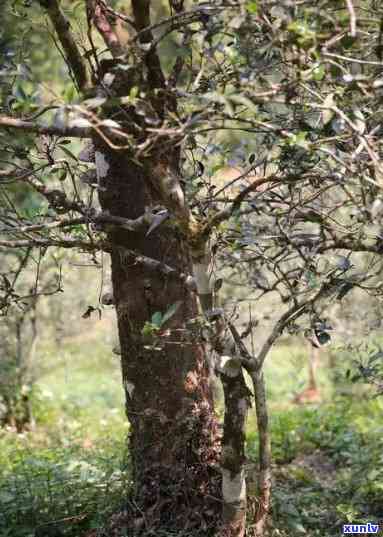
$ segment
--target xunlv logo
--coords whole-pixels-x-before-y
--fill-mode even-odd
[[[368,523],[366,524],[347,524],[343,525],[343,534],[369,534],[374,533],[374,534],[378,533],[379,529],[379,524],[374,524]]]

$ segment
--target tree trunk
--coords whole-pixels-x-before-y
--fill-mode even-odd
[[[126,247],[170,266],[183,273],[191,273],[192,267],[189,252],[184,239],[176,228],[163,225],[149,233],[110,229],[108,234],[114,246],[111,254],[113,290],[120,340],[123,383],[126,397],[126,411],[131,425],[129,446],[132,468],[135,502],[143,512],[142,523],[149,527],[190,528],[207,529],[216,525],[221,506],[219,499],[218,441],[210,375],[203,345],[187,327],[187,322],[198,315],[196,297],[182,281],[149,270],[126,253]],[[95,143],[95,155],[102,209],[113,215],[133,219],[143,215],[146,207],[157,205],[152,167],[159,163],[145,162],[140,167],[124,151],[113,151],[98,139]],[[178,305],[176,312],[163,325],[155,327],[150,324],[153,314],[167,312],[172,305]]]
[[[319,363],[320,357],[320,349],[310,344],[309,350],[308,373],[308,388],[314,391],[318,391],[318,387],[316,379],[317,377],[317,371]]]
[[[222,447],[222,459],[221,464],[222,468],[223,526],[219,537],[244,537],[246,530],[246,516],[247,500],[245,468],[245,430],[251,392],[247,388],[241,366],[231,370],[231,375],[220,373],[223,386],[225,399],[225,409],[224,432]]]
[[[222,442],[221,464],[222,478],[222,522],[219,533],[219,537],[244,537],[246,530],[247,488],[246,490],[245,456],[246,423],[251,393],[246,384],[240,359],[242,342],[234,326],[228,323],[219,305],[219,299],[210,265],[211,255],[206,254],[194,260],[193,270],[200,303],[207,320],[212,323],[213,332],[210,341],[215,352],[215,371],[219,373],[223,388],[225,405],[224,426],[224,432]]]
[[[256,537],[263,537],[267,522],[270,508],[271,494],[271,443],[265,384],[262,369],[258,369],[251,374],[253,383],[257,420],[259,439],[259,463],[258,486],[258,498],[259,504],[255,519],[254,529]]]

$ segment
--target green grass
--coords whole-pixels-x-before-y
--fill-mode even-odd
[[[271,420],[272,444],[274,471],[273,518],[276,526],[275,535],[286,535],[334,536],[340,534],[341,525],[348,522],[363,522],[383,520],[383,469],[382,402],[377,400],[359,402],[348,398],[318,407],[305,408],[299,407],[274,413]],[[257,459],[257,433],[249,432],[247,445],[249,458]]]
[[[79,337],[66,341],[64,345],[57,347],[51,342],[46,342],[40,353],[42,374],[37,384],[33,401],[34,413],[37,423],[35,430],[18,434],[9,430],[0,430],[0,537],[34,537],[36,532],[44,536],[78,536],[86,529],[100,526],[103,520],[108,518],[119,503],[129,480],[129,473],[125,471],[127,466],[126,439],[128,426],[124,413],[123,394],[118,357],[113,354],[100,335],[96,334],[92,339],[85,338],[85,344]]]
[[[81,439],[90,443],[99,439],[114,441],[116,433],[120,438],[126,435],[128,425],[124,413],[124,398],[119,361],[119,357],[113,354],[109,345],[102,340],[90,341],[83,344],[80,337],[65,343],[61,349],[47,346],[44,350],[43,360],[45,364],[54,363],[53,369],[46,366],[46,372],[38,382],[39,396],[37,407],[39,422],[44,424],[49,430],[55,442],[66,442],[68,438]]]
[[[46,342],[40,354],[43,371],[33,402],[37,423],[35,431],[18,434],[9,430],[0,430],[0,537],[79,537],[87,530],[100,527],[118,507],[129,484],[129,468],[126,446],[127,423],[125,418],[119,359],[112,354],[103,331],[92,336],[68,340],[58,348],[50,342]],[[325,400],[321,405],[296,406],[292,403],[293,395],[304,387],[306,380],[305,348],[285,343],[275,348],[267,361],[266,377],[269,400],[273,458],[273,497],[271,537],[334,537],[339,534],[342,523],[383,520],[383,400],[367,397],[366,389],[333,383],[334,372],[323,366],[319,373],[319,384]],[[247,454],[254,468],[257,460],[257,437],[254,412],[250,415],[247,439]]]

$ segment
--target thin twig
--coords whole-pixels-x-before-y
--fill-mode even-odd
[[[350,18],[350,33],[351,37],[355,37],[356,35],[356,17],[355,10],[353,5],[352,0],[345,0],[346,2],[347,8],[349,12]]]

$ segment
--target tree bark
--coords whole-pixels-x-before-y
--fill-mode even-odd
[[[270,508],[271,494],[271,443],[268,414],[265,385],[262,369],[258,369],[251,373],[252,382],[253,382],[259,441],[259,463],[258,486],[258,498],[259,504],[256,515],[254,527],[256,537],[263,537],[264,534]]]
[[[201,306],[207,319],[212,322],[213,333],[210,341],[215,352],[215,370],[219,375],[223,386],[225,409],[221,459],[222,485],[222,521],[218,537],[244,537],[246,530],[247,491],[246,486],[245,463],[245,446],[247,417],[251,393],[246,384],[240,359],[241,353],[240,345],[234,338],[234,328],[226,321],[222,310],[218,307],[219,303],[218,296],[210,266],[211,255],[205,253],[193,262],[193,271],[197,290]]]
[[[160,226],[149,234],[118,229],[108,233],[113,246],[111,257],[114,300],[117,315],[121,352],[122,373],[126,399],[126,411],[131,425],[129,444],[135,501],[144,514],[145,524],[154,527],[185,528],[208,528],[216,525],[221,507],[219,499],[219,473],[216,467],[219,455],[217,428],[213,405],[212,387],[204,346],[187,328],[187,322],[198,315],[196,296],[180,281],[133,263],[130,256],[124,256],[124,248],[128,248],[173,267],[181,273],[191,273],[192,268],[189,250],[183,237],[176,228]],[[158,204],[153,177],[153,168],[158,162],[143,162],[141,167],[125,153],[113,151],[100,140],[95,140],[97,170],[102,208],[114,216],[135,219],[142,215],[147,207]],[[175,313],[164,325],[154,329],[149,323],[156,312],[166,313],[173,304],[180,305]]]
[[[246,480],[244,464],[245,460],[245,433],[248,410],[250,403],[249,399],[250,393],[246,385],[241,365],[228,374],[220,373],[224,391],[225,404],[224,434],[222,444],[222,492],[223,498],[222,529],[219,537],[244,537],[246,530],[246,513],[247,503]]]

